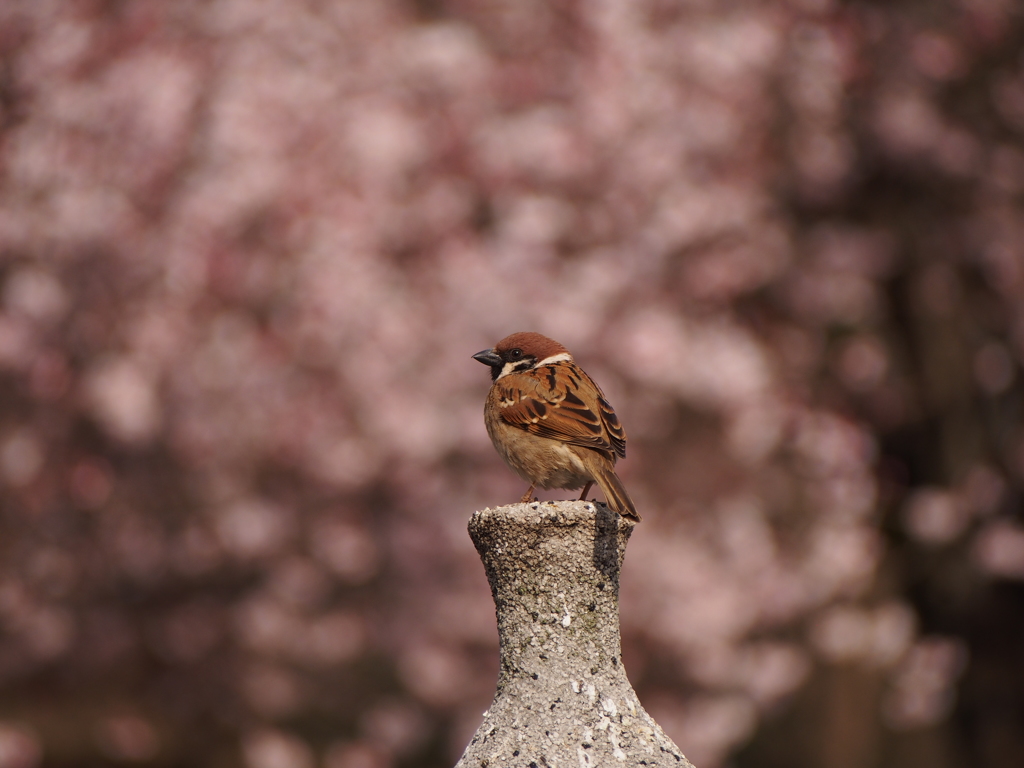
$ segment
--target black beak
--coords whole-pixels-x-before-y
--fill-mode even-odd
[[[503,365],[502,359],[495,353],[493,349],[487,349],[473,355],[472,358],[493,368],[497,368]]]

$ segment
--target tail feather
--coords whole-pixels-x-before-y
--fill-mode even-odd
[[[624,486],[611,466],[595,468],[595,480],[601,488],[607,500],[610,507],[621,515],[636,522],[640,522],[641,518]]]

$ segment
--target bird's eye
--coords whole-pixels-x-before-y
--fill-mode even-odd
[[[522,349],[516,348],[509,351],[509,358],[512,360],[516,360],[520,359],[523,355]]]

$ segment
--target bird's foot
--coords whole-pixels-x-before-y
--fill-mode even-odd
[[[593,485],[593,481],[591,481],[586,483],[579,499],[581,501],[585,501],[588,494]]]

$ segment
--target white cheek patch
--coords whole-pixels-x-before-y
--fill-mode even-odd
[[[573,360],[572,356],[568,353],[560,353],[535,363],[530,362],[531,358],[514,361],[510,361],[505,363],[500,373],[495,380],[496,381],[510,374],[534,369],[544,365],[562,362],[568,362]]]
[[[537,363],[537,367],[560,362],[569,362],[573,361],[572,355],[566,352],[557,354],[544,359]]]
[[[516,366],[520,363],[516,362],[506,362],[497,378],[494,380],[496,381],[516,371]]]
[[[522,372],[534,368],[535,364],[528,359],[525,360],[521,359],[519,360],[506,362],[501,372],[495,381],[504,377],[512,373]]]

